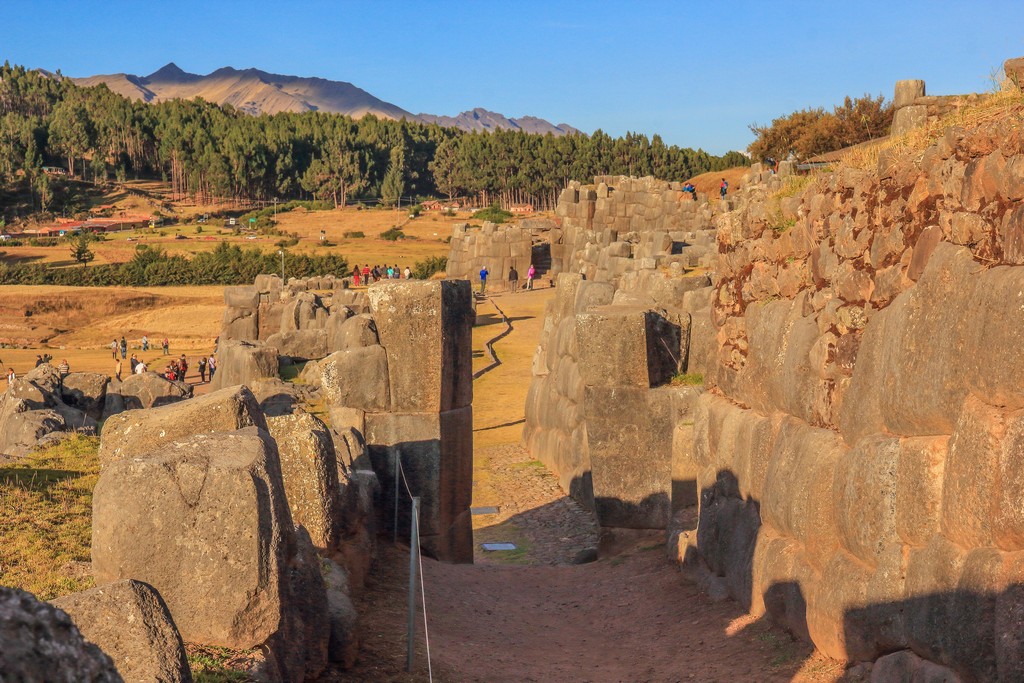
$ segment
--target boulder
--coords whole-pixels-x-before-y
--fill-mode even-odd
[[[341,522],[339,518],[338,497],[339,492],[338,467],[334,446],[327,427],[321,420],[307,413],[299,413],[271,418],[266,421],[270,432],[277,444],[285,492],[294,523],[305,527],[314,546],[324,552],[330,552],[337,544]]]
[[[376,345],[379,341],[376,325],[372,317],[368,314],[362,314],[346,318],[337,314],[333,314],[327,330],[327,348],[329,352],[333,352],[352,348],[357,348]]]
[[[101,473],[93,495],[92,565],[97,584],[131,578],[151,584],[163,597],[184,641],[245,650],[265,645],[281,679],[298,683],[323,667],[318,651],[325,657],[328,628],[317,616],[326,600],[313,549],[297,540],[284,491],[276,446],[267,432],[255,426],[230,433],[202,434],[169,443],[144,456],[113,461]]]
[[[299,391],[295,385],[277,378],[269,378],[254,382],[249,387],[259,404],[266,417],[292,414],[298,401]]]
[[[259,327],[259,321],[256,311],[252,309],[227,306],[222,317],[220,336],[221,343],[230,340],[243,340],[256,339]]]
[[[387,350],[388,373],[393,409],[402,412],[439,412],[466,407],[472,404],[472,326],[475,318],[469,280],[424,281],[402,280],[376,283],[368,289],[371,313],[376,324],[381,345]]]
[[[112,417],[105,423],[99,451],[99,461],[105,467],[115,461],[148,454],[171,442],[199,434],[232,432],[252,425],[267,430],[267,423],[256,399],[246,386],[222,389],[188,401],[143,411],[128,411]]]
[[[68,374],[64,379],[61,394],[62,401],[70,406],[82,411],[94,420],[102,420],[108,384],[111,378],[103,374],[93,373],[76,372]]]
[[[193,391],[192,387],[184,382],[170,381],[154,372],[132,375],[122,381],[119,390],[125,410],[134,410],[158,407],[181,401],[192,397]]]
[[[335,406],[370,411],[385,411],[391,408],[389,388],[389,355],[382,346],[369,346],[338,351],[320,362],[320,382],[324,397],[329,407]]]
[[[1019,57],[1006,60],[1004,63],[1004,72],[1006,77],[1012,85],[1014,87],[1019,90],[1024,90],[1024,57]]]
[[[5,681],[51,681],[55,683],[78,683],[82,681],[93,683],[122,683],[122,679],[110,657],[103,653],[99,647],[85,639],[67,614],[53,606],[38,600],[31,594],[15,588],[0,587],[0,673]]]
[[[276,349],[279,355],[287,356],[300,360],[322,359],[327,355],[327,331],[320,329],[304,329],[300,330],[292,330],[276,333],[267,338],[265,342],[267,346]]]
[[[124,580],[54,599],[51,603],[72,617],[83,636],[103,649],[113,659],[118,671],[126,681],[158,681],[170,683],[189,683],[192,678],[183,643],[165,604],[156,590],[147,584],[131,580]]]
[[[66,427],[63,417],[55,411],[47,409],[16,412],[8,416],[0,426],[0,454],[18,457],[26,455],[32,451],[40,439],[51,433],[64,431]]]
[[[264,344],[244,341],[227,341],[221,340],[217,356],[217,368],[210,388],[217,389],[243,384],[248,385],[260,379],[278,376],[279,366],[277,350]]]

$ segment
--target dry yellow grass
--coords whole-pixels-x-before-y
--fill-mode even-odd
[[[965,96],[962,103],[955,110],[933,122],[900,135],[887,137],[874,144],[857,146],[841,157],[840,165],[869,170],[877,169],[881,155],[885,152],[889,163],[894,164],[909,155],[917,155],[936,141],[951,127],[973,128],[984,123],[1010,117],[1021,118],[1024,107],[1024,94],[1016,90],[1003,90],[994,94]]]
[[[92,492],[98,478],[99,466],[97,455],[98,438],[76,436],[61,444],[16,461],[0,462],[0,585],[22,588],[44,600],[91,587],[92,577],[87,564],[90,560]]]

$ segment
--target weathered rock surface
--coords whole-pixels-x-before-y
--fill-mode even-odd
[[[68,375],[64,378],[61,393],[61,397],[64,403],[83,412],[94,420],[102,420],[109,377],[104,374],[75,372]]]
[[[104,427],[99,453],[100,463],[105,466],[112,462],[148,454],[169,443],[198,434],[229,433],[252,425],[267,430],[266,420],[256,399],[246,386],[237,386],[222,389],[188,401],[143,411],[129,411],[108,419]]]
[[[171,381],[154,372],[148,372],[141,374],[132,375],[122,381],[119,388],[119,392],[125,410],[145,409],[163,406],[192,397],[193,393],[192,387],[183,382]]]
[[[337,547],[342,522],[338,502],[338,466],[334,446],[327,427],[318,418],[303,412],[267,419],[268,430],[277,444],[286,496],[294,523],[305,527],[314,546],[326,553]]]
[[[97,645],[113,659],[119,673],[126,682],[165,681],[169,683],[185,683],[193,681],[182,640],[167,608],[157,591],[147,584],[131,580],[123,580],[52,600],[52,604],[71,616],[85,638]]]
[[[217,369],[210,386],[215,389],[239,385],[247,385],[261,379],[278,377],[279,367],[277,350],[260,343],[253,343],[241,340],[222,340],[217,355],[218,364]]]
[[[94,644],[85,640],[68,615],[53,606],[38,600],[29,593],[14,588],[0,587],[0,671],[6,681],[52,681],[56,683],[75,683],[86,681],[93,683],[119,683],[123,681],[111,659]]]
[[[318,629],[312,604],[323,603],[323,584],[314,560],[303,554],[294,532],[283,485],[276,446],[267,433],[256,426],[229,433],[202,434],[163,444],[158,450],[133,458],[112,461],[102,472],[93,496],[93,571],[99,584],[127,578],[147,582],[161,593],[185,641],[245,649],[266,643],[284,681],[300,681],[324,665],[318,653],[326,654],[327,628]]]

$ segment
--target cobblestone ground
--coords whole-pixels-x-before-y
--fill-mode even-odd
[[[488,472],[487,485],[497,502],[498,514],[476,516],[477,563],[490,563],[495,561],[547,565],[571,564],[576,555],[585,549],[598,547],[598,528],[591,515],[562,491],[555,476],[517,444],[503,444],[483,448],[479,454],[487,464]],[[513,554],[488,552],[481,549],[480,543],[509,539],[521,546],[522,552]]]

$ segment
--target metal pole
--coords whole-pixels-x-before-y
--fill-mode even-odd
[[[413,497],[411,512],[409,583],[408,602],[407,649],[406,671],[411,673],[413,666],[416,607],[416,588],[419,552],[419,541],[418,524],[420,497]]]
[[[399,483],[401,462],[400,461],[400,453],[395,453],[394,480],[394,508],[393,531],[393,543],[397,543],[398,523],[399,499]]]

